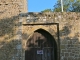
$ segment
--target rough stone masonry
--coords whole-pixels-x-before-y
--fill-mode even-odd
[[[27,13],[26,4],[26,0],[0,0],[0,60],[25,60],[25,55],[26,43],[28,39],[34,32],[35,31],[39,29],[42,29],[48,32],[54,37],[57,44],[57,48],[58,50],[57,52],[58,56],[58,60],[80,60],[80,13],[72,12],[66,12],[60,13],[62,12],[57,12],[39,13],[31,12]],[[53,23],[54,23],[54,26],[53,24],[51,25],[47,25],[52,23]],[[37,24],[44,24],[42,25],[35,25]],[[59,31],[57,31],[57,26],[59,29]],[[58,25],[55,24],[56,22]],[[59,40],[58,38],[59,35]]]

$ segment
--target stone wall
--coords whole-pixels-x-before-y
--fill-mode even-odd
[[[59,44],[58,41],[60,41],[60,59],[63,60],[80,60],[80,13],[78,13],[72,12],[74,13],[70,12],[68,13],[64,12],[62,13],[60,12],[56,13],[58,12],[50,13],[30,13],[32,12],[25,14],[23,16],[23,47],[25,50],[25,44],[28,37],[38,29],[43,29],[49,32],[55,39],[57,43],[58,44]],[[61,40],[56,40],[58,39],[57,34],[57,25],[56,24],[52,25],[46,25],[49,23],[59,23],[59,39]],[[37,24],[46,24],[44,25],[35,25]],[[59,50],[59,45],[58,48]]]
[[[80,13],[70,12],[66,13],[68,12],[62,12],[64,13],[59,12],[49,13],[51,12],[45,13],[31,13],[33,12],[26,13],[27,11],[25,8],[26,3],[24,2],[27,0],[21,1],[23,0],[0,0],[0,60],[25,60],[25,51],[27,39],[31,36],[34,32],[35,31],[39,29],[43,29],[51,34],[55,39],[58,46],[57,45],[58,49],[58,54],[60,51],[60,60],[80,60]],[[59,31],[57,30],[59,27]],[[58,40],[58,36],[59,34],[59,38]],[[40,24],[44,24],[42,25],[40,25]],[[51,24],[51,25],[47,25],[49,24]],[[53,24],[50,23],[55,23]],[[39,24],[38,26],[37,24],[38,24]],[[58,24],[60,25],[57,25]],[[59,56],[58,57],[59,59]]]
[[[21,21],[21,14],[24,12],[28,12],[26,11],[25,11],[24,6],[27,4],[23,4],[25,3],[21,0],[0,0],[0,60],[22,60],[21,55],[22,48],[21,47],[21,40],[20,42],[21,38],[20,39],[21,31],[21,27],[20,29],[21,23],[20,25]]]

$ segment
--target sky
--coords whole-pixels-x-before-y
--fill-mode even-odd
[[[52,6],[54,6],[57,1],[58,0],[28,0],[28,12],[40,12],[46,9],[50,9],[55,8]]]

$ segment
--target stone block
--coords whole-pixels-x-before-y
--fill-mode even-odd
[[[67,52],[64,53],[66,57],[69,57],[71,55]]]
[[[65,49],[66,48],[65,45],[61,45],[60,48],[61,49]]]

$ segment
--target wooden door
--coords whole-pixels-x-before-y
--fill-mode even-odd
[[[25,58],[25,60],[55,60],[54,57],[54,51],[53,40],[52,42],[53,38],[49,37],[52,36],[46,33],[41,31],[42,32],[36,32],[38,31],[34,32],[34,33],[28,40],[26,44]]]

